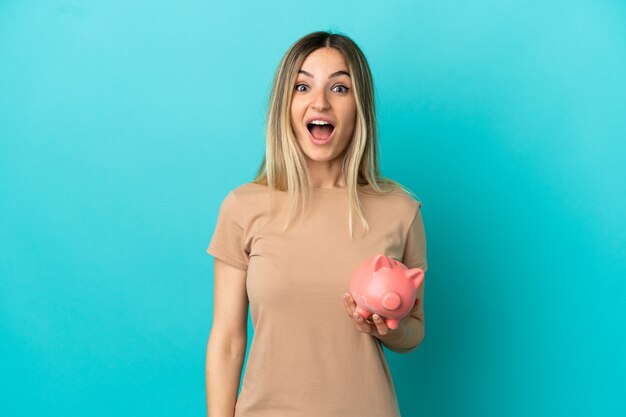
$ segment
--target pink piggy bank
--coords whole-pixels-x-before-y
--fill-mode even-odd
[[[410,269],[399,261],[382,254],[378,254],[368,259],[357,268],[350,281],[350,293],[357,306],[356,311],[366,320],[375,313],[381,316],[390,329],[396,329],[401,319],[407,316],[417,302],[416,297],[417,289],[424,279],[424,271],[420,268]]]

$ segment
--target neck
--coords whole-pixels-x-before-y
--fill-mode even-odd
[[[342,161],[342,157],[338,157],[330,161],[317,161],[308,159],[307,164],[311,178],[311,183],[313,188],[346,188],[345,180],[341,169]]]

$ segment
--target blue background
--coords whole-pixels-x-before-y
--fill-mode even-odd
[[[31,1],[0,1],[0,379],[2,416],[205,416],[204,365],[206,343],[212,321],[212,258],[205,253],[222,199],[229,190],[253,178],[264,148],[264,116],[272,77],[281,56],[298,37],[316,30],[334,30],[352,36],[368,57],[375,79],[384,174],[412,188],[423,202],[429,264],[425,301],[428,332],[421,347],[407,356],[386,351],[404,416],[625,416],[626,331],[626,220],[626,3],[618,1],[363,1],[275,2]]]

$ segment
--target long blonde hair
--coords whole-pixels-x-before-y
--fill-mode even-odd
[[[353,212],[359,217],[365,233],[369,230],[369,226],[363,214],[358,196],[357,190],[375,194],[387,194],[399,188],[414,196],[410,190],[395,181],[381,175],[378,160],[378,137],[377,132],[373,81],[369,65],[362,51],[352,39],[345,35],[321,31],[317,31],[302,37],[291,46],[282,58],[274,76],[268,107],[266,123],[266,147],[264,157],[252,183],[269,186],[270,193],[275,190],[289,191],[289,217],[285,229],[291,224],[296,215],[302,216],[311,194],[311,184],[309,170],[290,123],[290,108],[296,77],[303,62],[310,53],[320,48],[329,47],[337,49],[343,56],[346,61],[352,80],[357,112],[353,137],[345,152],[342,164],[342,173],[348,193],[349,210],[348,217],[350,238],[353,239]]]

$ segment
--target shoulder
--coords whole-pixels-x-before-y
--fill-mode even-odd
[[[402,200],[405,204],[414,209],[418,209],[421,207],[422,203],[414,193],[410,189],[406,188],[396,187],[392,192],[394,196]]]
[[[400,212],[404,222],[410,224],[421,214],[420,209],[422,204],[413,193],[409,190],[399,188],[393,192],[395,197],[397,201],[397,205],[402,207],[402,209],[398,211]]]
[[[241,204],[248,204],[257,202],[265,196],[267,195],[268,190],[267,186],[266,186],[252,182],[246,182],[238,186],[231,190],[229,194]]]
[[[236,186],[229,191],[223,198],[222,205],[226,209],[231,210],[241,215],[248,213],[255,208],[261,206],[267,195],[267,187],[262,185],[251,182],[247,182]]]
[[[366,216],[370,216],[381,224],[386,225],[380,227],[391,227],[395,230],[402,230],[406,231],[417,216],[418,216],[421,203],[408,189],[399,185],[393,184],[384,186],[385,192],[375,191],[370,188],[364,188],[360,196],[363,207],[366,212]]]
[[[406,187],[399,184],[391,186],[388,192],[382,193],[369,190],[364,191],[363,195],[370,196],[381,202],[382,205],[390,208],[394,213],[402,212],[412,217],[419,211],[422,205],[422,201],[417,197],[413,191]]]

